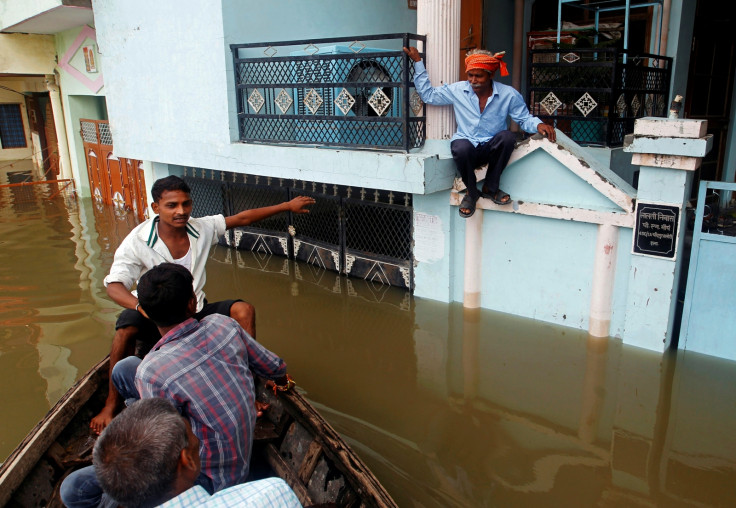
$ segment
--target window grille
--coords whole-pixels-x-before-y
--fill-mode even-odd
[[[20,104],[0,104],[0,141],[3,149],[19,148],[23,148],[27,147],[27,143],[25,133]]]

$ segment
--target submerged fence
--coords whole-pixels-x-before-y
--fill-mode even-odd
[[[278,255],[300,260],[324,269],[367,280],[374,284],[387,285],[413,289],[413,211],[411,194],[374,189],[358,188],[299,180],[230,173],[190,168],[186,170],[184,177],[191,189],[194,203],[193,216],[219,214],[232,215],[242,210],[274,205],[301,195],[313,196],[316,201],[308,214],[279,214],[245,227],[236,228],[227,232],[221,243],[243,250],[253,251],[264,257]]]

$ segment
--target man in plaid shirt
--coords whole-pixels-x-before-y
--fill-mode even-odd
[[[138,367],[134,380],[116,379],[116,388],[125,399],[159,397],[167,399],[190,421],[193,432],[200,441],[199,447],[202,470],[196,482],[211,493],[244,482],[247,477],[256,416],[254,383],[251,371],[281,385],[289,385],[284,361],[251,338],[234,319],[217,313],[198,321],[192,318],[196,311],[196,298],[192,285],[193,277],[187,269],[174,263],[164,263],[153,268],[142,276],[138,284],[138,296],[141,309],[158,326],[162,337]],[[91,467],[75,472],[62,485],[62,499],[68,507],[96,506],[102,494]],[[95,483],[97,488],[81,488]]]

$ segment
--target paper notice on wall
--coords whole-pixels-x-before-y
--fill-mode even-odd
[[[415,212],[413,216],[414,228],[414,257],[417,262],[433,262],[441,259],[444,255],[445,248],[444,243],[444,236],[441,219],[437,216],[419,212]]]

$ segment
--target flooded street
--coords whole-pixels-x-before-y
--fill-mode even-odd
[[[257,306],[257,339],[285,359],[300,389],[368,464],[401,507],[556,506],[736,506],[736,363],[676,350],[664,356],[623,345],[617,340],[590,339],[585,333],[486,311],[467,313],[460,306],[413,298],[404,291],[347,278],[304,264],[216,246],[208,263],[207,299],[243,298]],[[109,351],[118,307],[107,298],[102,283],[117,245],[134,225],[132,215],[117,215],[86,200],[49,199],[39,194],[18,201],[4,189],[0,219],[0,460],[4,459],[74,381]]]

